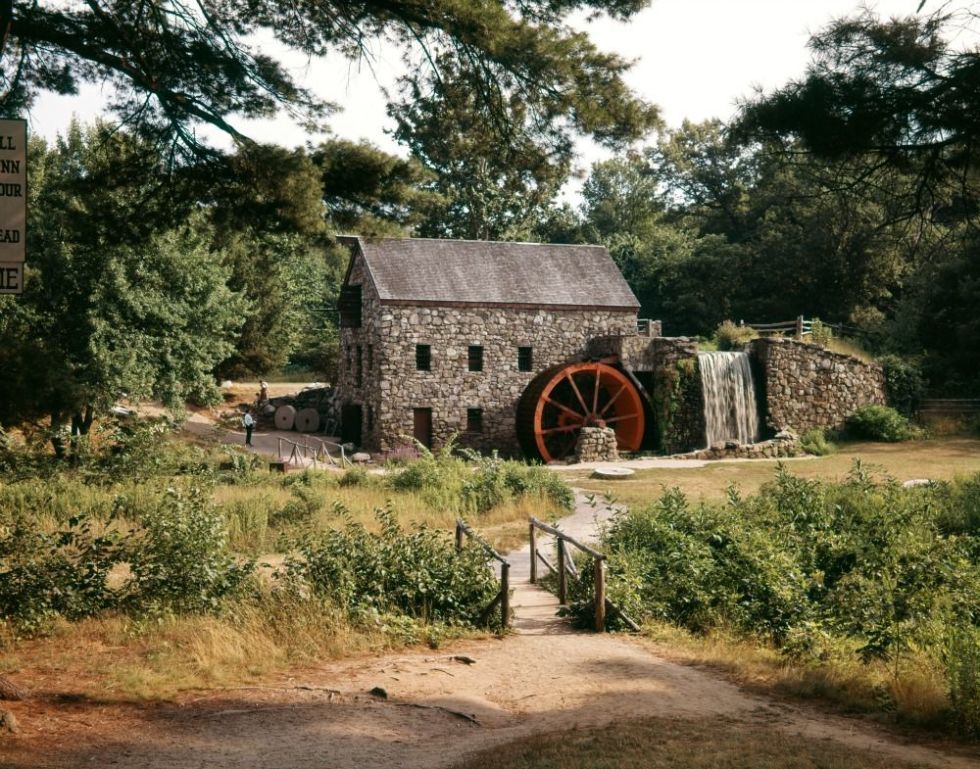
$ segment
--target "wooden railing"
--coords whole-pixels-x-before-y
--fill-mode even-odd
[[[464,537],[468,537],[480,546],[491,557],[500,563],[500,589],[498,593],[484,611],[480,619],[482,623],[486,623],[495,609],[499,604],[501,616],[501,624],[504,629],[510,626],[510,615],[509,597],[510,589],[510,563],[461,519],[457,519],[455,533],[456,550],[462,550],[464,545]]]
[[[283,437],[278,437],[278,455],[280,462],[308,467],[316,469],[320,466],[349,467],[354,465],[347,456],[343,445],[314,438],[312,446],[309,438],[305,438],[303,444]],[[292,448],[287,452],[283,451],[284,443]]]
[[[607,612],[612,612],[634,631],[639,631],[639,626],[605,596],[605,567],[606,555],[580,542],[556,528],[531,517],[529,522],[530,556],[530,582],[534,585],[537,581],[537,564],[539,560],[558,578],[558,602],[564,607],[568,602],[568,577],[581,581],[573,561],[568,552],[568,544],[591,556],[594,588],[594,625],[597,632],[603,632],[606,627]],[[537,530],[542,531],[556,538],[558,566],[551,564],[537,546]]]
[[[980,412],[980,399],[958,398],[928,398],[921,401],[918,408],[919,414],[930,416],[942,416],[959,417],[970,416]]]
[[[772,323],[759,323],[740,321],[739,326],[748,326],[764,335],[784,334],[788,333],[793,335],[796,339],[801,340],[812,333],[815,319],[806,320],[803,316],[798,316],[795,320]],[[830,329],[838,336],[852,336],[862,334],[861,330],[856,327],[841,323],[831,323],[819,321],[822,326]]]

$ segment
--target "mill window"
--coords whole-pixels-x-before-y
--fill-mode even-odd
[[[483,371],[483,346],[471,345],[468,349],[468,370],[478,372]]]
[[[518,347],[518,370],[524,372],[528,372],[532,371],[533,363],[532,347],[528,346]]]
[[[417,344],[415,353],[416,361],[416,370],[427,371],[431,370],[431,346],[426,344]]]
[[[374,369],[374,353],[373,344],[369,344],[367,347],[367,367],[369,371]]]
[[[480,408],[468,408],[467,412],[466,431],[470,433],[480,433],[483,429],[483,410]]]
[[[362,308],[362,288],[359,284],[355,286],[345,286],[341,288],[340,295],[338,301],[338,309],[340,313],[340,328],[360,328],[362,320],[361,316]]]
[[[368,431],[373,431],[374,427],[374,411],[373,407],[369,405],[367,408],[367,427]]]
[[[361,387],[363,383],[363,369],[362,348],[359,344],[356,348],[355,373],[356,386]]]

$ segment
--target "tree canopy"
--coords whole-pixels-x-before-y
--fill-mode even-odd
[[[862,158],[865,178],[884,168],[917,174],[918,184],[910,190],[918,210],[929,209],[942,200],[945,185],[952,180],[973,186],[980,148],[980,51],[976,46],[960,47],[957,42],[980,33],[980,25],[973,9],[952,10],[946,5],[931,15],[883,19],[871,11],[836,21],[809,41],[813,56],[804,77],[768,94],[763,94],[746,104],[738,131],[745,137],[787,139],[827,160]]]
[[[214,125],[237,139],[245,139],[235,123],[239,118],[268,117],[284,110],[311,124],[321,123],[335,107],[300,85],[267,42],[270,37],[285,47],[317,58],[332,52],[352,59],[369,58],[373,42],[400,50],[409,62],[410,78],[438,81],[450,71],[464,67],[477,77],[485,103],[493,109],[493,92],[504,90],[519,97],[536,120],[560,131],[581,131],[610,146],[640,137],[650,125],[656,111],[631,93],[621,78],[629,65],[619,57],[599,51],[584,34],[572,30],[565,21],[572,12],[585,11],[627,19],[644,7],[649,0],[523,0],[515,5],[498,0],[365,0],[353,3],[336,0],[315,0],[298,4],[264,0],[96,0],[38,3],[31,0],[13,0],[0,22],[9,32],[0,73],[0,107],[5,115],[17,115],[42,92],[74,93],[82,82],[108,83],[115,89],[112,107],[121,123],[171,146],[176,157],[203,149],[195,129],[202,124]]]

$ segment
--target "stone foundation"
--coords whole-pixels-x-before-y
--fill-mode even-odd
[[[613,429],[606,427],[585,427],[580,430],[575,449],[576,461],[580,463],[593,462],[615,462],[619,459],[616,435]]]
[[[730,441],[707,448],[674,456],[674,458],[704,460],[737,459],[768,459],[793,457],[805,455],[795,434],[787,431],[781,433],[774,439],[752,444],[740,444],[735,441]]]

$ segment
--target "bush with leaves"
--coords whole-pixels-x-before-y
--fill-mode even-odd
[[[84,517],[70,518],[65,528],[52,534],[45,534],[25,515],[18,515],[6,525],[0,525],[0,619],[11,622],[16,632],[29,635],[43,631],[50,620],[58,616],[73,620],[93,615],[112,605],[114,598],[107,584],[109,572],[121,558],[118,537],[113,534],[96,535],[91,519]]]
[[[822,429],[818,428],[814,428],[803,435],[800,440],[800,446],[806,453],[815,456],[827,456],[836,453],[837,448],[833,443],[828,440],[826,432]]]
[[[925,395],[926,385],[925,379],[919,367],[908,361],[893,355],[888,355],[879,359],[878,363],[882,366],[887,400],[888,404],[904,416],[909,417],[915,412],[921,399]]]
[[[787,654],[812,656],[832,644],[843,644],[866,662],[879,658],[895,664],[912,654],[925,654],[935,665],[943,658],[954,710],[962,724],[976,724],[976,698],[969,693],[978,676],[974,646],[980,626],[976,596],[980,594],[980,539],[977,527],[980,477],[907,490],[891,479],[878,479],[857,462],[845,482],[836,483],[799,478],[780,468],[775,479],[764,485],[758,494],[744,499],[730,488],[727,504],[708,503],[692,504],[677,490],[668,490],[656,504],[614,517],[601,543],[608,556],[607,595],[633,617],[663,619],[697,632],[721,627],[780,645]]]
[[[717,327],[714,333],[713,340],[717,350],[722,351],[741,350],[752,340],[758,338],[759,334],[754,328],[742,325],[737,325],[731,321],[726,320]]]
[[[419,492],[431,506],[467,514],[483,514],[513,499],[538,496],[563,509],[572,509],[575,495],[560,477],[543,467],[502,459],[495,453],[485,457],[471,450],[460,450],[460,456],[455,455],[455,441],[450,441],[436,454],[421,446],[418,460],[391,467],[386,481],[397,490]]]
[[[846,421],[846,431],[848,436],[858,439],[889,442],[899,442],[914,439],[920,434],[909,422],[907,418],[891,407],[876,405],[865,405],[857,409]]]
[[[379,509],[376,514],[380,527],[379,532],[370,532],[361,524],[351,523],[343,530],[333,530],[307,538],[298,546],[299,556],[287,560],[286,573],[291,581],[309,585],[318,595],[333,600],[355,618],[367,612],[404,615],[428,623],[476,625],[498,590],[497,582],[486,553],[475,545],[458,552],[446,533],[423,528],[406,531],[399,526],[391,509]]]
[[[210,501],[205,488],[199,485],[192,485],[186,490],[170,487],[159,504],[141,513],[139,531],[126,543],[132,575],[126,586],[129,607],[136,611],[171,610],[175,612],[193,612],[212,611],[218,608],[223,600],[240,595],[248,585],[253,573],[253,563],[238,563],[227,550],[227,531],[224,517]]]

